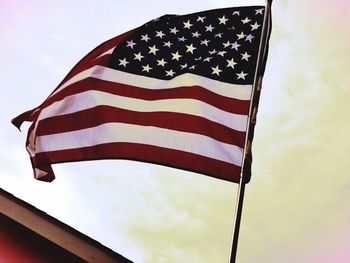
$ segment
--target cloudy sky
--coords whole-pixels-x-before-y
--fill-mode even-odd
[[[19,132],[10,123],[11,118],[40,104],[81,57],[103,41],[166,13],[180,14],[233,5],[234,0],[167,1],[151,0],[144,6],[137,1],[88,1],[0,0],[0,84],[2,92],[0,142],[0,187],[43,210],[136,262],[182,262],[215,263],[228,262],[237,185],[203,176],[164,167],[125,161],[102,161],[55,165],[56,180],[50,184],[34,180],[29,159],[24,147],[27,125]],[[273,5],[273,30],[270,42],[270,54],[265,75],[253,148],[254,159],[252,180],[247,187],[237,262],[241,263],[350,262],[350,210],[349,206],[350,194],[350,142],[348,138],[350,130],[348,102],[350,95],[350,30],[350,2],[346,0],[278,0]]]

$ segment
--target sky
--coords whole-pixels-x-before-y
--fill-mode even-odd
[[[144,7],[137,1],[88,1],[0,0],[0,83],[2,94],[0,121],[0,187],[75,228],[137,263],[176,262],[220,263],[227,262],[229,256],[237,185],[201,175],[149,164],[119,160],[72,163],[53,165],[57,179],[50,184],[34,180],[29,159],[24,146],[28,125],[23,125],[22,133],[9,123],[11,118],[38,105],[45,99],[80,58],[104,41],[167,13],[183,14],[208,9],[234,5],[234,0],[169,1],[151,0]],[[350,262],[350,210],[348,202],[350,198],[350,153],[348,100],[350,96],[350,30],[350,2],[346,0],[280,0],[273,3],[273,27],[253,146],[252,179],[246,189],[237,259],[238,263],[283,263],[305,262],[309,263]]]

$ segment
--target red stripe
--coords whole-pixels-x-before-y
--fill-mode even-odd
[[[38,169],[47,169],[49,164],[52,164],[65,162],[106,159],[122,159],[139,161],[158,164],[190,171],[234,182],[239,182],[239,177],[241,168],[232,164],[210,158],[172,149],[148,145],[132,143],[107,143],[109,144],[104,144],[76,149],[42,153],[37,153],[33,161]]]
[[[132,30],[111,39],[103,43],[97,47],[89,53],[77,63],[62,81],[58,86],[56,89],[72,77],[82,71],[88,68],[93,64],[97,65],[94,60],[94,59],[98,57],[112,48],[116,46],[127,39],[134,31],[135,30]]]
[[[102,56],[92,60],[85,63],[79,67],[79,72],[77,72],[77,74],[94,66],[98,65],[102,66],[106,66],[108,63],[111,56],[111,54],[106,54]],[[68,78],[67,81],[69,80]],[[74,77],[73,75],[72,77]]]
[[[210,91],[200,86],[176,87],[169,89],[160,89],[158,90],[136,87],[129,85],[111,82],[92,78],[87,78],[71,85],[51,97],[49,97],[43,106],[47,107],[54,102],[61,100],[65,97],[89,90],[97,90],[117,95],[147,100],[154,100],[188,98],[202,101],[227,112],[244,115],[248,115],[250,100],[240,100],[226,97]]]
[[[106,106],[98,106],[93,108],[70,114],[48,118],[40,121],[36,132],[36,136],[46,135],[72,131],[93,127],[106,123],[115,122],[133,124],[147,126],[152,126],[174,130],[206,135],[222,142],[238,146],[242,148],[244,147],[245,133],[243,132],[236,131],[225,126],[206,119],[201,117],[181,113],[161,112],[139,112]]]
[[[95,65],[102,65],[106,66],[108,62],[110,55],[106,55],[100,58],[94,59],[98,57],[102,54],[114,47],[128,38],[134,31],[134,29],[123,34],[113,38],[103,43],[97,47],[80,60],[72,69],[61,82],[51,94],[56,90],[64,83],[75,75],[82,71],[87,69]],[[21,125],[24,121],[34,121],[39,115],[40,111],[38,111],[33,114],[34,110],[41,109],[45,106],[47,99],[41,105],[25,113],[20,115],[13,119],[12,123],[19,129]]]

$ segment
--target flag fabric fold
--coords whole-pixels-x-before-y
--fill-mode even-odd
[[[262,76],[258,66],[267,62],[258,60],[261,51],[265,10],[265,6],[250,6],[210,10],[186,15],[166,15],[103,43],[80,61],[41,105],[14,118],[12,122],[18,129],[24,121],[33,122],[28,131],[26,147],[30,156],[36,180],[51,181],[55,178],[51,165],[57,163],[88,160],[111,159],[124,159],[148,162],[183,169],[238,183],[242,170],[242,166],[245,155],[249,111],[254,100],[252,95],[257,76]],[[250,161],[245,170],[250,178]]]

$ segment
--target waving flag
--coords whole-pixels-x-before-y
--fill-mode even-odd
[[[52,181],[54,176],[51,164],[74,161],[105,159],[128,159],[160,164],[200,173],[218,178],[235,182],[239,181],[247,145],[249,120],[248,116],[253,102],[253,92],[257,79],[263,72],[258,68],[266,62],[259,57],[264,50],[264,30],[265,8],[261,6],[250,6],[212,10],[180,16],[174,15],[165,15],[102,44],[80,61],[46,100],[38,107],[15,118],[12,122],[19,128],[24,120],[33,122],[28,132],[27,144],[36,180]]]

